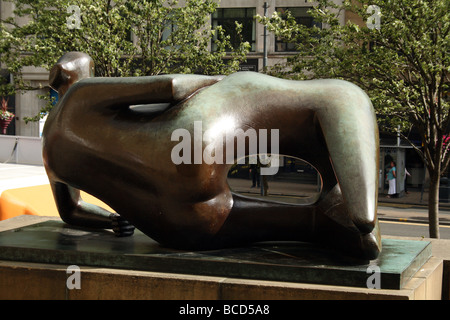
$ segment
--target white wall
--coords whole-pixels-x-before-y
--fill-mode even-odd
[[[42,142],[41,138],[35,137],[16,136],[0,135],[0,163],[12,163],[34,165],[43,165],[42,156]]]
[[[39,114],[40,109],[45,106],[45,101],[37,97],[40,95],[49,95],[49,89],[44,89],[48,84],[48,78],[49,74],[48,71],[43,68],[30,67],[26,67],[22,69],[24,81],[28,82],[31,87],[43,89],[39,89],[21,92],[16,94],[16,135],[21,136],[39,137],[39,122],[30,122],[26,123],[23,119],[25,117],[33,117]]]

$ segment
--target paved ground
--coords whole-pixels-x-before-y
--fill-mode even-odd
[[[44,167],[42,166],[23,165],[17,164],[0,164],[0,194],[5,190],[38,185],[47,184],[49,183]]]
[[[428,197],[426,191],[423,195],[420,190],[410,190],[410,192],[401,198],[386,198],[385,194],[380,194],[378,212],[380,219],[404,221],[415,222],[428,222],[427,205]],[[4,190],[48,184],[48,180],[43,166],[36,166],[12,164],[0,164],[0,195]],[[302,185],[291,183],[269,182],[269,197],[275,200],[302,203],[309,201],[313,201],[311,197],[316,193],[316,186],[312,185]],[[229,182],[233,189],[247,195],[256,196],[260,194],[260,189],[256,188],[251,188],[251,180],[235,179]],[[441,224],[450,224],[450,203],[440,203],[440,218]]]

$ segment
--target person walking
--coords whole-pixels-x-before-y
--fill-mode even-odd
[[[251,188],[253,188],[257,186],[259,189],[260,185],[260,169],[258,164],[250,164],[250,172],[252,180],[252,184]]]

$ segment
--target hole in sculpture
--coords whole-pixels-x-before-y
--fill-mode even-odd
[[[268,201],[272,201],[291,204],[312,204],[316,202],[320,195],[321,189],[321,177],[317,170],[309,163],[299,158],[287,156],[279,156],[279,167],[277,173],[273,175],[260,175],[260,168],[255,164],[250,164],[249,157],[246,158],[245,164],[239,164],[235,163],[230,169],[228,173],[228,185],[233,192],[244,196],[257,198]]]

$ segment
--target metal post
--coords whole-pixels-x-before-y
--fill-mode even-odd
[[[260,182],[260,195],[263,196],[264,196],[264,180],[262,174],[261,176],[261,171],[259,176]]]
[[[263,59],[263,69],[265,72],[267,65],[267,58],[268,60],[267,53],[267,28],[268,27],[264,26],[264,33],[263,46],[264,44],[263,51],[264,56]],[[267,12],[268,6],[267,2],[264,2],[264,17],[266,17],[267,16]]]
[[[397,130],[397,137],[396,158],[396,189],[398,196],[399,197],[403,197],[404,193],[405,169],[405,161],[404,150],[401,149],[400,125],[398,125]]]

